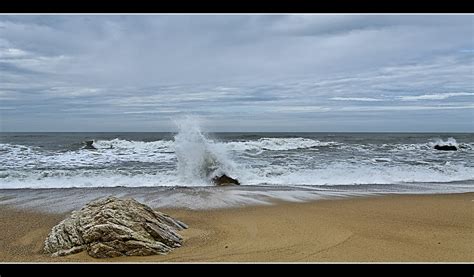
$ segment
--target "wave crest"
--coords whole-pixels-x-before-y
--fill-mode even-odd
[[[434,145],[445,146],[456,146],[454,147],[459,148],[460,145],[457,142],[452,136],[445,141],[441,139],[437,139],[433,142],[431,142],[428,144],[432,147],[436,146]]]
[[[127,149],[144,152],[147,151],[151,151],[153,152],[158,151],[169,152],[174,151],[173,146],[173,141],[169,140],[162,140],[146,142],[145,141],[141,141],[125,140],[116,138],[111,140],[98,140],[94,142],[94,146],[99,149],[109,149],[112,145],[112,149],[120,149],[127,150]]]
[[[248,151],[261,152],[266,150],[269,151],[285,151],[301,149],[305,149],[318,147],[335,146],[340,144],[332,141],[324,142],[320,142],[322,141],[307,138],[303,138],[261,138],[257,140],[244,141],[228,142],[222,143],[231,150],[238,151]]]

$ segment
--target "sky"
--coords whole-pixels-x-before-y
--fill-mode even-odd
[[[226,14],[142,15],[7,15],[0,15],[0,131],[94,131],[155,132],[175,130],[174,119],[188,114],[202,120],[205,130],[216,131],[375,132],[474,132],[474,15],[273,14],[263,15]]]

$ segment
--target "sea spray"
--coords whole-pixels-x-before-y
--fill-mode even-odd
[[[460,146],[457,142],[453,137],[450,137],[445,141],[439,138],[434,141],[435,142],[430,142],[430,146],[432,147],[436,145],[445,146],[456,146],[454,147],[459,148]]]
[[[235,174],[235,165],[227,156],[226,149],[205,136],[201,130],[197,119],[188,116],[174,121],[178,128],[178,133],[175,137],[175,152],[178,162],[177,168],[179,177],[184,184],[191,185],[195,185],[210,184],[212,178],[219,175],[226,174]]]

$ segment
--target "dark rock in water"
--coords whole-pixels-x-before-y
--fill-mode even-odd
[[[213,181],[215,185],[220,186],[238,185],[240,185],[240,182],[236,179],[234,179],[224,174],[221,176],[215,177],[211,180]]]
[[[91,141],[87,141],[83,142],[87,145],[83,148],[86,149],[97,149],[97,148],[93,146],[93,142],[91,139]]]
[[[176,231],[188,228],[185,224],[167,215],[153,210],[149,207],[140,203],[133,199],[122,200],[114,197],[107,197],[89,203],[80,210],[72,212],[71,216],[61,222],[53,228],[44,243],[44,252],[56,256],[62,256],[77,253],[85,250],[91,257],[100,258],[123,256],[141,256],[159,254],[165,254],[174,248],[181,246],[182,238]]]
[[[435,144],[434,149],[438,150],[447,151],[456,151],[458,150],[456,146],[450,145],[436,145]]]

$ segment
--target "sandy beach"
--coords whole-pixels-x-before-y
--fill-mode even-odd
[[[33,211],[17,210],[4,206],[0,208],[0,262],[7,262],[387,262],[474,262],[474,228],[473,192],[462,194],[432,195],[403,195],[316,201],[307,203],[279,203],[269,206],[259,206],[198,211],[183,209],[161,210],[187,223],[190,228],[181,232],[185,239],[183,246],[167,255],[140,257],[122,257],[110,259],[97,259],[89,257],[85,252],[65,257],[53,258],[41,253],[44,239],[52,227],[68,215],[66,214],[46,214]]]

